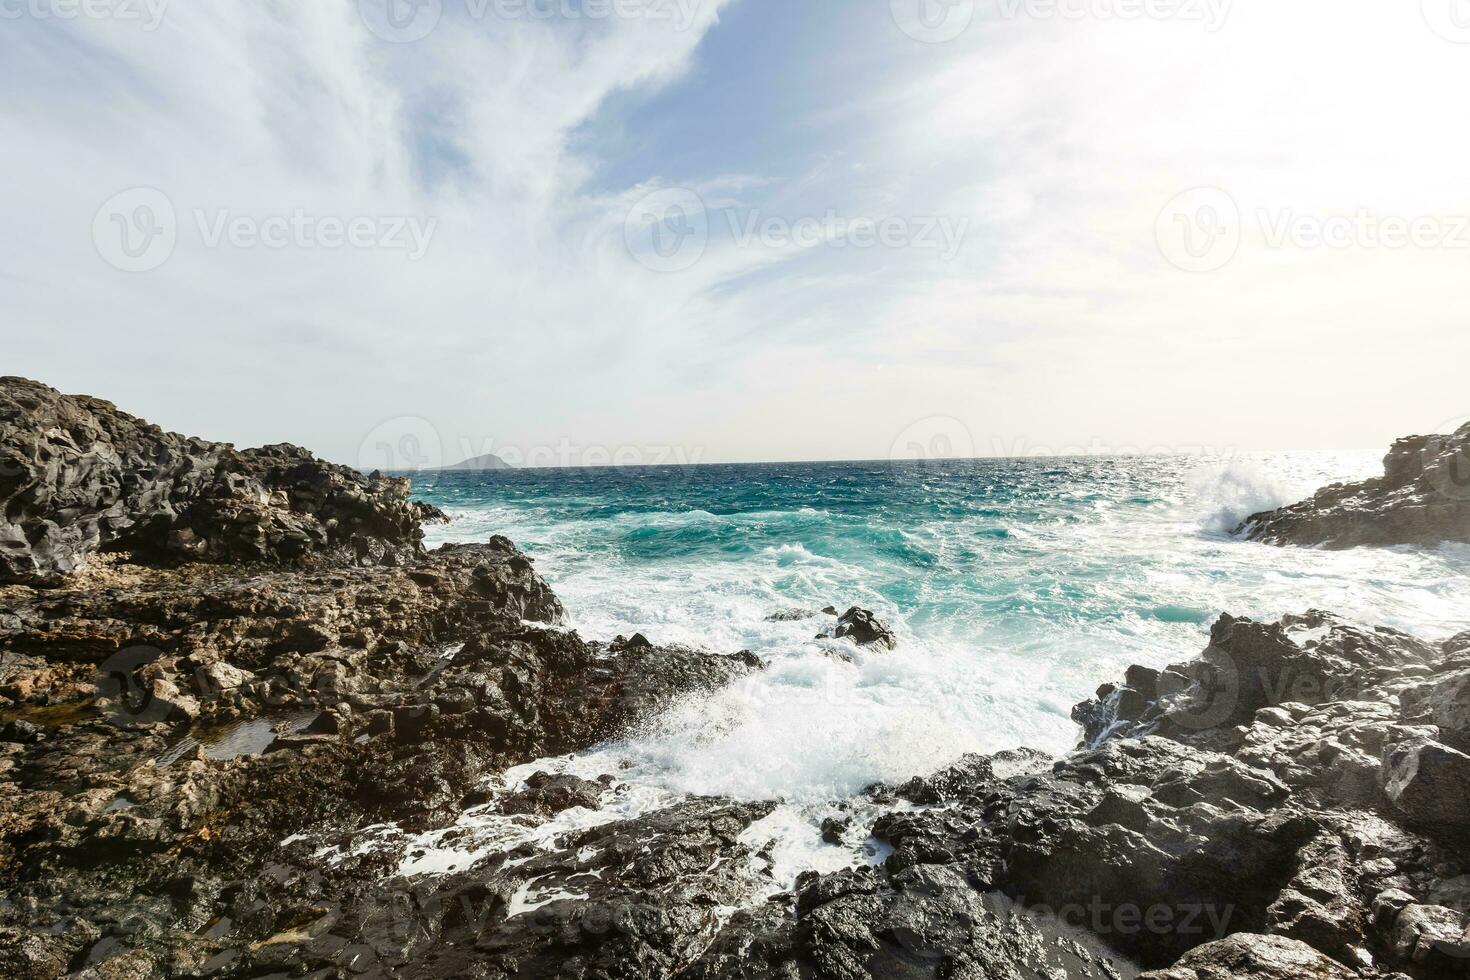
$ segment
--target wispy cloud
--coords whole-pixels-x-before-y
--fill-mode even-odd
[[[1316,247],[1269,229],[1365,212],[1374,221],[1470,215],[1463,165],[1470,142],[1451,105],[1470,80],[1470,48],[1447,39],[1414,5],[1246,0],[1210,5],[1214,20],[1112,18],[1083,3],[1080,16],[1047,16],[1037,3],[976,3],[962,29],[936,44],[913,38],[883,4],[798,20],[810,64],[761,59],[761,24],[783,16],[719,0],[667,0],[663,16],[585,16],[579,4],[547,17],[480,0],[365,0],[316,4],[163,5],[156,23],[26,16],[0,25],[1,133],[13,188],[1,199],[7,368],[109,396],[172,425],[247,442],[291,438],[352,462],[370,430],[393,417],[429,420],[447,440],[699,445],[707,458],[877,456],[918,417],[955,416],[988,441],[1261,444],[1368,443],[1460,413],[1468,253],[1449,246],[1388,248],[1353,237],[1342,247]],[[1227,261],[1199,272],[1180,268],[1172,215],[1166,207],[1197,187],[1224,192],[1239,240]],[[788,107],[712,128],[704,106],[750,77],[802,80]],[[142,237],[167,210],[174,225],[166,255],[110,256],[93,233]],[[656,105],[662,124],[645,133],[602,126],[611,103]],[[1368,386],[1383,398],[1341,401],[1345,385]],[[692,155],[679,134],[719,132]]]

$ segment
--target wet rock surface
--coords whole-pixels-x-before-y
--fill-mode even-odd
[[[897,647],[897,638],[890,628],[871,611],[854,606],[836,617],[835,624],[817,635],[818,639],[832,638],[848,640],[860,647],[871,647],[883,650],[891,650]],[[837,615],[829,606],[828,614]]]
[[[1463,977],[1470,965],[1470,634],[1435,643],[1315,611],[1269,623],[1222,616],[1201,656],[1160,670],[1137,666],[1075,709],[1084,745],[1059,761],[1029,750],[966,757],[941,771],[870,789],[812,833],[853,854],[866,837],[870,861],[778,881],[765,822],[778,802],[676,797],[644,810],[626,807],[617,771],[589,778],[539,767],[631,731],[682,698],[699,697],[763,666],[758,657],[661,645],[642,635],[594,644],[561,627],[565,612],[528,557],[505,538],[422,553],[416,509],[385,530],[365,516],[342,538],[335,505],[289,510],[319,524],[324,537],[301,553],[220,537],[169,437],[104,405],[6,381],[5,437],[10,525],[26,543],[5,552],[10,583],[0,592],[0,978],[780,978],[1156,978],[1162,980]],[[836,632],[858,644],[891,647],[893,633],[862,609],[839,616]],[[327,472],[377,510],[376,482]],[[186,524],[210,544],[190,561],[175,542]],[[419,842],[432,836],[453,857],[435,865]],[[476,837],[468,814],[478,813],[502,836]],[[124,543],[139,561],[95,558]],[[216,451],[190,439],[191,460]],[[310,458],[286,446],[270,458]]]
[[[1448,435],[1412,436],[1397,441],[1384,459],[1384,476],[1359,483],[1328,486],[1305,501],[1248,518],[1235,532],[1253,540],[1273,544],[1346,549],[1364,546],[1415,545],[1433,547],[1445,541],[1470,542],[1470,422]]]
[[[31,697],[6,709],[0,735],[0,876],[7,898],[0,906],[0,976],[61,976],[88,961],[138,960],[139,976],[244,975],[302,961],[333,929],[308,915],[320,905],[349,916],[386,872],[384,867],[324,868],[309,845],[280,846],[291,834],[345,832],[388,821],[410,830],[444,824],[486,774],[613,737],[678,695],[722,686],[760,661],[675,647],[588,644],[573,633],[523,621],[558,619],[562,609],[523,556],[504,540],[434,552],[406,569],[342,569],[339,573],[273,572],[235,583],[216,568],[152,573],[146,582],[118,591],[11,590],[31,671],[54,655],[66,669],[25,688]],[[595,788],[557,777],[532,780],[521,800],[530,815],[595,803]],[[257,726],[239,754],[212,748],[213,733]],[[115,648],[141,639],[155,645],[136,655]],[[50,703],[91,691],[86,700]]]

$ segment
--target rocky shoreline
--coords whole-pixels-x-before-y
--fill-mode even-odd
[[[562,628],[563,608],[530,559],[504,538],[425,551],[421,525],[442,515],[409,500],[407,482],[331,466],[292,446],[247,451],[165,433],[104,403],[7,377],[0,384],[0,977],[15,978],[518,977],[859,978],[1424,978],[1470,976],[1470,634],[1436,644],[1314,610],[1270,624],[1222,616],[1202,656],[1160,671],[1137,667],[1074,710],[1084,745],[1060,761],[1027,750],[964,758],[945,771],[867,790],[863,818],[823,826],[830,842],[870,840],[875,857],[845,870],[777,883],[759,825],[776,803],[689,797],[626,813],[619,773],[494,776],[546,757],[582,751],[763,665],[757,656],[657,645],[640,636],[593,644]],[[1248,521],[1248,534],[1277,544],[1420,543],[1470,538],[1462,502],[1443,487],[1470,442],[1469,426],[1452,436],[1397,444],[1384,478]],[[824,636],[885,650],[894,636],[869,613],[851,608]],[[454,867],[417,868],[411,842],[425,832],[464,843]],[[468,813],[496,827],[502,843],[486,847],[455,822]]]

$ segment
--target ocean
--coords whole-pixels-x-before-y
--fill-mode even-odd
[[[1327,551],[1278,548],[1236,540],[1228,533],[1244,516],[1301,498],[1324,484],[1377,474],[1381,453],[1269,453],[1234,457],[1156,456],[534,470],[418,475],[415,495],[448,511],[452,523],[430,529],[429,545],[507,535],[528,553],[565,603],[573,626],[591,640],[641,632],[655,642],[757,652],[770,666],[723,691],[678,704],[645,728],[575,759],[549,760],[523,768],[615,773],[630,784],[629,812],[691,793],[783,801],[784,837],[814,837],[816,821],[875,782],[901,780],[942,767],[965,754],[1025,746],[1060,754],[1078,743],[1070,708],[1135,663],[1158,666],[1196,657],[1221,612],[1268,619],[1314,607],[1438,640],[1470,627],[1470,548]],[[863,651],[814,637],[831,617],[772,621],[773,613],[830,606],[872,608],[900,638],[896,651]],[[822,868],[808,848],[789,866]],[[415,871],[443,865],[432,855]]]

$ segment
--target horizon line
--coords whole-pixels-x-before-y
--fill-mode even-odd
[[[1195,457],[1205,459],[1241,456],[1313,453],[1366,453],[1383,451],[1366,447],[1336,447],[1330,448],[1259,449],[1228,452],[1155,451],[1019,455],[989,455],[942,457],[927,459],[897,459],[880,457],[863,459],[825,459],[643,463],[570,464],[541,466],[518,466],[507,463],[504,468],[459,468],[464,462],[437,468],[363,471],[380,472],[394,476],[420,476],[454,474],[496,474],[561,470],[687,469],[704,467],[743,466],[883,465],[894,466],[919,466],[949,463],[992,461],[1035,461],[1089,459],[1098,460],[1121,459]]]

